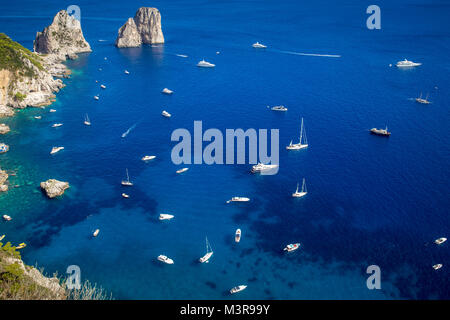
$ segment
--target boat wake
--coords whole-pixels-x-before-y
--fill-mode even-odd
[[[134,124],[134,125],[127,130],[127,131],[122,134],[122,138],[124,138],[135,128],[137,124]]]
[[[278,50],[274,50],[281,53],[282,53],[294,55],[305,56],[310,56],[323,57],[340,58],[341,56],[342,55],[326,54],[306,53],[297,52]]]

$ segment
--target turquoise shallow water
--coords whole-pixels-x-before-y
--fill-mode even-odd
[[[233,299],[347,299],[450,298],[447,262],[450,255],[447,244],[437,248],[431,241],[448,234],[450,121],[448,84],[450,35],[446,23],[450,12],[447,2],[396,1],[378,3],[382,10],[382,31],[370,31],[365,28],[365,5],[351,2],[242,1],[230,2],[214,1],[186,4],[180,1],[150,3],[161,10],[166,43],[162,46],[146,46],[135,49],[117,49],[113,45],[119,27],[139,8],[139,2],[92,4],[81,0],[83,31],[94,52],[67,63],[73,72],[52,106],[57,112],[29,108],[6,120],[13,130],[1,139],[12,147],[8,153],[0,155],[0,167],[18,172],[10,183],[21,186],[0,195],[0,211],[13,216],[13,222],[0,224],[0,234],[6,233],[9,241],[28,243],[22,257],[29,264],[37,263],[51,273],[64,274],[68,265],[79,264],[83,277],[101,285],[119,299],[229,299],[228,289],[244,282],[249,287]],[[179,127],[192,130],[194,120],[202,120],[204,128],[280,128],[280,172],[275,176],[252,176],[247,165],[193,165],[185,175],[177,175],[170,159],[170,133]],[[41,2],[37,13],[33,0],[17,4],[1,4],[0,30],[31,49],[35,32],[49,24],[53,15],[63,7],[56,1]],[[52,177],[70,182],[71,187],[61,199],[47,200],[38,189],[39,182]],[[299,118],[303,115],[310,146],[306,150],[291,154],[282,148],[298,135]],[[382,290],[367,290],[365,269],[373,263],[382,269]],[[209,264],[201,265],[195,261],[204,254],[204,236],[209,238],[215,254]],[[404,58],[424,63],[414,70],[399,70],[388,65]],[[306,177],[309,194],[301,200],[289,197],[302,177]],[[389,140],[369,135],[366,130],[387,125],[393,133]],[[128,168],[135,187],[126,190],[132,198],[122,199],[124,170]],[[299,241],[304,245],[297,253],[286,255],[280,250],[288,243]],[[411,100],[421,92],[429,92],[432,105],[424,107]],[[252,198],[248,204],[224,204],[234,194]],[[195,64],[204,57],[217,65],[213,70],[196,69]],[[176,260],[173,266],[159,265],[154,258],[163,253]],[[285,52],[335,54],[341,58],[299,56]],[[290,109],[284,114],[270,112],[265,106],[283,104]],[[173,213],[176,219],[163,224],[157,220],[158,213]],[[249,46],[257,40],[270,46],[267,50],[257,51]],[[232,240],[237,227],[244,231],[238,246]],[[50,157],[49,152],[54,145],[63,145],[65,150]],[[139,159],[146,154],[158,155],[155,160],[146,164]],[[165,86],[175,91],[171,97],[159,93]],[[159,115],[163,108],[174,115],[170,120]],[[83,126],[84,114],[88,113],[93,126]],[[437,262],[445,265],[438,273],[430,267]],[[97,227],[102,230],[95,240],[90,235]],[[50,128],[55,121],[65,123],[61,128]],[[135,124],[125,140],[120,135]],[[107,85],[106,91],[99,88],[100,82]],[[100,93],[99,102],[92,98]]]

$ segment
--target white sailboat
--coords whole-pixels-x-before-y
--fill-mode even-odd
[[[305,196],[307,194],[305,178],[303,178],[303,180],[301,192],[299,192],[299,184],[297,184],[297,187],[296,191],[292,194],[292,198],[293,197],[299,198]]]
[[[130,180],[129,178],[128,169],[126,169],[127,179],[128,180],[122,180],[121,184],[124,186],[132,186],[133,184]]]
[[[88,113],[87,115],[86,113],[85,118],[84,124],[88,126],[92,125],[91,124],[90,120],[88,116]]]
[[[303,149],[308,147],[307,139],[305,129],[304,131],[303,116],[301,119],[301,128],[300,132],[299,143],[295,144],[294,145],[291,140],[290,144],[285,148],[288,150],[298,150]],[[304,143],[301,142],[305,141],[304,142]]]
[[[211,247],[207,238],[206,236],[206,254],[198,260],[202,263],[208,263],[209,261],[209,260],[213,254],[213,251]]]

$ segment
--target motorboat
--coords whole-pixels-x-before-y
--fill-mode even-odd
[[[370,129],[370,131],[371,133],[377,135],[389,137],[391,134],[388,130],[387,125],[385,129],[382,129],[374,128]]]
[[[234,294],[241,291],[245,290],[247,287],[247,285],[238,285],[240,286],[233,287],[230,291],[231,294]]]
[[[246,202],[250,201],[250,199],[246,197],[239,197],[235,196],[237,197],[232,197],[231,199],[227,201],[227,203],[234,202]]]
[[[300,192],[299,189],[299,184],[297,184],[297,188],[295,192],[292,194],[292,198],[293,197],[299,198],[305,196],[307,193],[306,187],[305,178],[303,178],[302,188]]]
[[[102,84],[102,85],[99,86],[103,89],[106,89],[106,86]]]
[[[160,261],[167,264],[174,264],[174,261],[166,256],[164,255],[160,255],[156,258]]]
[[[49,112],[53,113],[57,111],[55,109],[51,109],[50,108]]]
[[[251,170],[252,173],[255,173],[262,172],[274,169],[278,167],[278,165],[270,165],[261,163],[257,163],[259,164],[253,166]]]
[[[442,268],[443,265],[441,264],[436,264],[432,266],[434,270],[438,270],[438,269]]]
[[[159,216],[159,220],[170,220],[174,218],[174,215],[168,214],[160,214]]]
[[[5,237],[5,235],[1,235],[0,237],[0,241],[4,239]]]
[[[440,245],[444,243],[444,242],[448,240],[446,239],[448,238],[442,237],[440,238],[439,238],[434,241],[436,243],[434,244]]]
[[[124,186],[133,186],[133,184],[130,180],[129,178],[128,169],[126,169],[127,180],[122,180],[121,184]]]
[[[173,93],[173,91],[167,88],[164,88],[162,91],[162,93],[167,94],[169,95]]]
[[[130,196],[128,194],[124,193],[122,193],[122,197],[125,198],[129,198]]]
[[[97,95],[95,96],[94,97],[95,100],[99,100],[99,96]]]
[[[171,114],[164,110],[162,112],[162,116],[169,118],[171,117]]]
[[[26,243],[20,243],[19,245],[14,248],[18,249],[21,249],[26,247]]]
[[[5,214],[5,215],[2,216],[2,218],[6,221],[11,221],[12,219],[10,216]]]
[[[97,237],[100,231],[101,230],[97,229],[93,232],[93,237]]]
[[[304,128],[304,125],[303,118],[301,118],[301,128],[300,132],[299,143],[293,144],[291,140],[290,144],[285,148],[288,150],[298,150],[303,149],[308,147],[307,137],[306,136],[306,132]]]
[[[53,127],[59,127],[63,125],[62,123],[56,123],[51,126]]]
[[[176,54],[176,56],[184,58],[187,58],[188,56],[184,54]]]
[[[202,60],[199,62],[198,62],[197,66],[200,67],[215,67],[215,64],[210,63],[206,61],[204,59]]]
[[[50,154],[54,154],[64,149],[64,147],[53,147],[50,153]]]
[[[92,125],[91,124],[90,120],[88,116],[88,114],[86,114],[85,117],[84,124],[88,126]]]
[[[146,161],[151,160],[156,158],[157,157],[153,155],[151,156],[147,155],[141,158],[142,161]]]
[[[408,59],[403,59],[405,60],[399,61],[397,62],[396,66],[399,67],[414,67],[422,65],[420,64],[422,63],[417,63],[410,61],[406,60]]]
[[[125,70],[124,72],[125,74],[129,74],[131,73],[127,70]]]
[[[210,258],[212,257],[213,253],[213,251],[208,241],[207,236],[206,239],[206,254],[198,260],[202,263],[208,263]]]
[[[178,174],[188,171],[189,168],[184,168],[177,170],[176,173]]]
[[[241,229],[237,229],[235,233],[235,242],[238,243],[240,242],[241,236]]]
[[[255,43],[251,46],[254,48],[267,48],[267,46],[262,44],[258,42]]]
[[[288,110],[287,108],[281,105],[279,106],[275,106],[271,108],[271,110],[276,111],[282,111],[284,112]]]
[[[297,243],[293,244],[288,244],[283,250],[290,252],[297,250],[299,247],[300,249],[300,243]]]
[[[42,116],[34,116],[35,119],[42,119]]]

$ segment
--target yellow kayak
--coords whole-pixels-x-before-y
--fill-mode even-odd
[[[21,249],[27,246],[26,245],[25,243],[22,243],[20,244],[15,248],[17,249]]]

